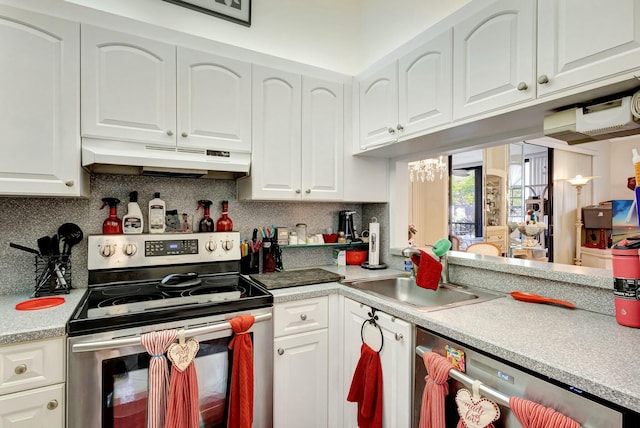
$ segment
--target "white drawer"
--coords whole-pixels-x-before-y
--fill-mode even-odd
[[[8,428],[17,427],[36,427],[59,428],[64,427],[64,411],[65,407],[64,396],[64,384],[56,384],[58,385],[49,386],[2,396],[0,398],[0,426]]]
[[[64,382],[64,338],[59,338],[28,342],[0,347],[0,395],[16,392],[52,384]]]
[[[320,329],[328,327],[328,296],[275,304],[274,311],[274,336],[277,337]]]

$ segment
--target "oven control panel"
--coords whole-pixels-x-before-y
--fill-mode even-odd
[[[236,260],[240,260],[240,232],[208,232],[193,234],[151,234],[129,235],[92,235],[88,237],[88,270],[151,266]]]

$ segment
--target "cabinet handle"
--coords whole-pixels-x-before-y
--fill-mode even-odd
[[[74,185],[74,181],[72,180],[68,180],[64,182],[67,187],[73,187]]]
[[[277,351],[279,355],[283,355],[285,351],[284,350],[283,348],[279,348]]]
[[[305,192],[306,194],[310,194],[311,192],[311,190],[310,189],[306,189]]]
[[[528,85],[524,82],[520,82],[517,87],[518,91],[524,91],[528,89]]]
[[[403,339],[404,337],[402,333],[395,333],[395,337],[396,341],[399,341]]]
[[[391,134],[393,134],[397,131],[394,128],[390,127],[389,126],[388,131]]]
[[[27,370],[27,365],[25,364],[21,364],[17,366],[16,366],[14,370],[15,374],[19,375],[24,374]]]
[[[295,192],[296,194],[300,194],[301,192],[301,190],[300,189],[296,189]]]
[[[185,132],[184,132],[180,135],[184,138],[188,137],[189,134]]]
[[[398,124],[396,128],[399,132],[400,131],[404,130],[404,127],[400,124]]]
[[[546,84],[550,81],[549,80],[548,76],[543,74],[544,75],[539,76],[538,80],[536,81],[540,84]]]
[[[58,406],[58,401],[54,399],[54,400],[49,401],[47,404],[47,409],[49,410],[53,410],[57,408]]]
[[[301,314],[300,317],[302,321],[305,321],[307,319],[307,315],[305,314]]]
[[[166,133],[168,136],[172,136],[173,135],[173,131],[171,130],[167,130]]]

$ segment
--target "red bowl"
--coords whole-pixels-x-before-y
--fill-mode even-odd
[[[366,261],[367,257],[368,250],[362,249],[347,249],[346,252],[346,265],[359,265]]]
[[[322,234],[324,242],[325,243],[336,243],[338,238],[338,234]]]

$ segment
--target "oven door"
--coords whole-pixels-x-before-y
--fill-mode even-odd
[[[143,332],[138,329],[131,329],[108,333],[112,338],[104,338],[104,334],[69,338],[68,377],[68,428],[100,427],[105,428],[145,428],[146,424],[149,355],[141,345],[116,346],[120,338],[135,339]],[[233,334],[229,328],[196,336],[200,346],[194,363],[197,371],[200,408],[200,428],[226,427],[229,389],[232,361],[228,346]],[[273,335],[270,321],[256,322],[250,331],[254,350],[254,427],[270,427],[272,418],[272,365],[271,360]],[[176,328],[206,330],[207,326],[225,323],[224,318],[233,318],[227,314],[198,322],[192,319],[189,326],[168,326],[144,328],[148,331]],[[89,351],[84,351],[83,347],[102,348]],[[109,348],[109,343],[115,343],[116,347]]]

